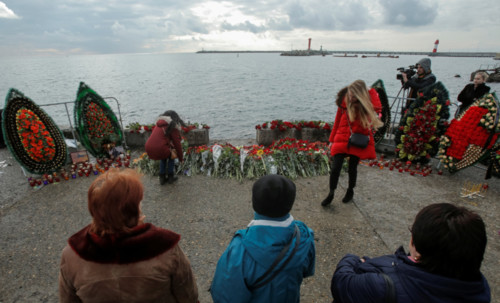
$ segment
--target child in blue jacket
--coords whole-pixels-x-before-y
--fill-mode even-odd
[[[218,262],[211,288],[211,295],[215,303],[224,302],[236,303],[241,302],[284,302],[289,303],[300,302],[300,288],[303,278],[314,275],[315,257],[314,232],[302,222],[295,220],[289,213],[295,200],[296,188],[292,181],[280,175],[267,175],[255,182],[252,191],[252,202],[255,216],[246,229],[238,230]]]

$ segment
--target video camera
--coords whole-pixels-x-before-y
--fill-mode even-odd
[[[396,79],[399,80],[403,81],[402,73],[403,73],[407,74],[407,78],[410,79],[414,74],[415,76],[417,67],[415,65],[410,65],[407,70],[406,68],[402,67],[396,69],[401,73],[397,74],[397,75]]]

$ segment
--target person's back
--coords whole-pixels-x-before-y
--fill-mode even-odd
[[[211,294],[214,302],[300,302],[300,288],[303,278],[314,274],[315,255],[314,236],[313,231],[302,222],[294,220],[289,213],[295,197],[295,185],[289,180],[279,175],[270,175],[262,178],[255,183],[253,190],[253,204],[255,212],[255,218],[249,225],[247,229],[237,231],[231,242],[219,260],[211,287]],[[280,204],[280,198],[283,206],[273,209],[273,203]],[[273,266],[277,259],[279,262]]]
[[[191,298],[190,302],[196,302],[197,294],[189,263],[177,243],[181,239],[179,235],[168,230],[158,228],[150,224],[144,224],[136,229],[134,235],[113,239],[106,237],[89,236],[88,228],[85,228],[71,237],[62,254],[60,269],[60,302],[184,302],[176,298],[184,299]]]
[[[441,203],[427,206],[418,213],[411,230],[412,236],[410,243],[410,253],[406,254],[401,246],[395,254],[374,258],[359,257],[351,254],[344,256],[337,266],[331,282],[331,291],[336,303],[365,302],[406,302],[417,303],[490,302],[491,298],[489,285],[480,270],[486,244],[486,233],[484,223],[479,216],[462,207],[457,207],[448,203]]]
[[[156,227],[152,224],[143,222],[144,218],[141,209],[144,188],[136,171],[131,169],[112,169],[97,178],[90,187],[88,193],[88,207],[93,222],[70,237],[61,257],[59,277],[59,302],[66,302],[181,302],[197,303],[198,291],[194,275],[191,269],[190,262],[179,247],[180,235],[169,230]]]

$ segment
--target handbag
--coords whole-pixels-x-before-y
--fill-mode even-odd
[[[170,146],[170,159],[172,159],[173,160],[178,158],[177,150],[176,150],[174,145],[173,144],[171,140],[169,144]],[[168,137],[166,133],[166,131],[164,127],[163,130],[164,134],[167,138]]]
[[[365,148],[368,146],[369,140],[369,136],[359,133],[352,133],[351,131],[351,135],[348,142],[348,147],[349,149],[350,145],[360,148]]]
[[[173,160],[178,158],[177,150],[175,148],[171,143],[170,145],[170,153],[171,151],[170,159],[172,159]]]
[[[367,147],[370,140],[370,136],[359,133],[353,133],[350,125],[349,118],[346,111],[347,122],[350,130],[351,135],[349,138],[347,147],[349,148],[351,145],[363,149]]]

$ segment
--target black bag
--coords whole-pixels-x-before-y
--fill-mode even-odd
[[[360,148],[366,148],[368,145],[370,138],[368,135],[366,135],[359,133],[353,133],[350,125],[349,118],[346,113],[347,122],[351,133],[351,135],[348,141],[348,149],[351,145]]]
[[[369,136],[363,134],[357,133],[351,133],[351,135],[348,142],[348,147],[349,149],[350,145],[360,148],[366,148],[368,145],[370,139]]]

